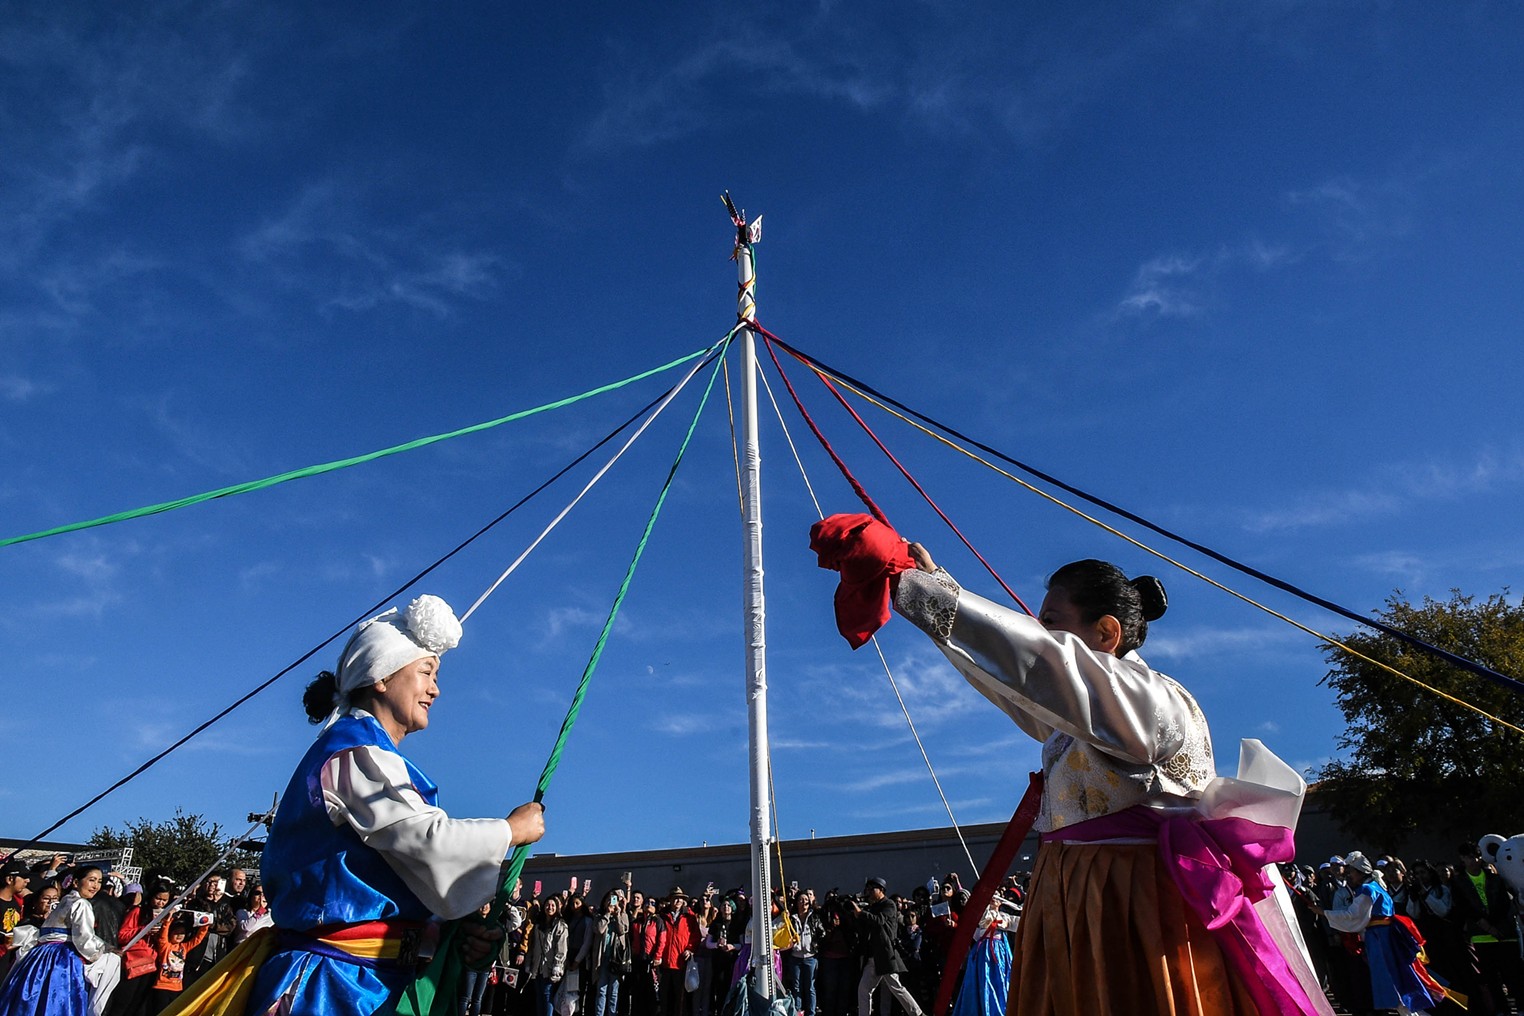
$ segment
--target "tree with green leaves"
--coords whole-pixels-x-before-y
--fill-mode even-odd
[[[1341,640],[1366,660],[1332,644],[1323,646],[1332,669],[1324,679],[1334,690],[1348,726],[1338,743],[1345,755],[1316,771],[1318,797],[1347,831],[1385,849],[1398,849],[1413,833],[1452,830],[1458,840],[1494,831],[1508,836],[1524,829],[1524,815],[1519,810],[1518,761],[1524,751],[1524,735],[1396,676],[1370,660],[1381,662],[1517,727],[1524,728],[1524,695],[1453,667],[1438,658],[1379,632],[1357,632]],[[1524,679],[1524,601],[1510,605],[1506,590],[1479,602],[1455,590],[1447,602],[1427,598],[1418,606],[1394,594],[1378,617],[1392,627],[1507,675]]]
[[[178,808],[173,819],[157,822],[144,817],[128,823],[119,831],[109,827],[97,828],[88,842],[92,848],[106,849],[133,848],[133,863],[148,872],[162,873],[181,885],[188,883],[212,865],[227,847],[230,837],[216,822],[209,822],[200,814],[187,815]],[[258,868],[258,856],[239,849],[225,862],[225,867]]]

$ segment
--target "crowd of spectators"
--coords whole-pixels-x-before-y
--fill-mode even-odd
[[[1465,996],[1469,1016],[1524,1012],[1524,965],[1520,949],[1520,900],[1472,841],[1462,842],[1453,861],[1405,860],[1389,855],[1371,858],[1357,852],[1331,857],[1315,867],[1308,865],[1282,867],[1314,965],[1326,988],[1341,1006],[1355,1013],[1373,1012],[1372,981],[1362,933],[1371,923],[1387,919],[1360,900],[1362,887],[1373,882],[1391,900],[1392,918],[1407,917],[1423,940],[1428,969],[1444,984]],[[1431,1010],[1436,1013],[1463,1012],[1453,999]]]
[[[749,963],[753,902],[743,887],[718,892],[711,883],[694,897],[675,885],[660,895],[634,886],[627,880],[593,898],[587,886],[514,899],[501,948],[489,970],[469,972],[459,987],[461,1016],[724,1016],[727,998]],[[1471,1016],[1497,1016],[1524,1009],[1524,962],[1520,949],[1521,900],[1469,841],[1449,863],[1354,854],[1282,869],[1318,976],[1340,1006],[1355,1013],[1374,1012],[1361,928],[1380,916],[1359,903],[1362,886],[1374,882],[1423,938],[1428,966],[1441,982],[1465,996]],[[767,902],[781,983],[802,1016],[873,1016],[875,994],[880,1015],[919,1016],[930,1009],[945,972],[946,953],[969,896],[954,873],[901,895],[874,877],[857,893],[791,886]],[[109,993],[106,1016],[146,1016],[160,1011],[248,935],[272,922],[261,886],[240,868],[205,878],[181,904],[173,904],[181,888],[153,873],[134,883],[111,871],[90,901],[97,936],[121,950],[156,920],[158,925],[122,953],[121,976]],[[0,980],[9,973],[71,885],[65,856],[27,865],[13,859],[0,870]],[[1012,877],[1001,890],[1006,909],[1019,914],[1023,880]],[[1434,1010],[1460,1012],[1452,1000]]]
[[[718,892],[712,884],[693,897],[676,885],[660,896],[626,882],[595,897],[572,890],[516,901],[506,938],[492,970],[463,988],[461,1016],[722,1016],[730,992],[749,964],[754,903],[743,887]],[[884,1013],[893,1008],[910,1016],[929,1011],[943,975],[944,957],[968,894],[955,874],[912,889],[908,895],[891,894],[882,879],[869,878],[859,894],[792,886],[775,892],[768,905],[780,982],[803,1016],[870,1016],[874,994]],[[1019,912],[1022,882],[1012,877],[1001,892],[1005,907]]]
[[[150,1016],[171,1005],[184,987],[194,982],[247,936],[272,922],[261,886],[249,878],[243,869],[235,868],[203,879],[183,902],[174,903],[183,888],[161,874],[148,871],[140,881],[128,882],[119,872],[105,872],[100,890],[87,900],[95,918],[91,933],[120,955],[120,969],[103,984],[97,982],[95,1000],[105,997],[104,1016]],[[36,943],[41,929],[77,877],[63,854],[30,864],[12,858],[0,870],[0,979],[4,978]]]

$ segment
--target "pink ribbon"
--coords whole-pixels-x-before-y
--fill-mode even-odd
[[[1292,860],[1295,852],[1291,829],[1260,824],[1241,818],[1205,819],[1138,806],[1115,814],[1069,826],[1045,835],[1043,839],[1076,842],[1136,837],[1156,832],[1161,855],[1186,904],[1200,918],[1220,948],[1228,965],[1238,974],[1262,1016],[1300,1016],[1319,1012],[1253,906],[1270,895],[1274,888],[1263,870],[1267,864]]]

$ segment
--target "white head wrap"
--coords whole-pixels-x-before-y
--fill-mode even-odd
[[[416,661],[429,656],[439,656],[458,645],[462,634],[462,626],[447,603],[438,596],[424,595],[413,600],[403,613],[394,608],[362,623],[341,652],[337,673],[334,719],[346,709],[355,691],[374,684]]]
[[[1350,851],[1345,856],[1345,863],[1347,867],[1353,868],[1362,874],[1369,875],[1373,873],[1374,867],[1366,856],[1361,851]]]

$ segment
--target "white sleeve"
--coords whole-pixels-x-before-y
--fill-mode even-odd
[[[1138,661],[1093,651],[1072,633],[1047,631],[1038,620],[960,588],[943,571],[933,574],[906,571],[900,577],[895,606],[933,638],[952,663],[978,691],[1009,715],[1027,734],[1044,739],[1054,730],[1063,731],[1121,760],[1137,764],[1158,764],[1180,751],[1184,733],[1198,724],[1188,696],[1178,685]]]
[[[502,862],[513,844],[507,819],[451,819],[443,810],[425,803],[409,777],[405,762],[398,754],[365,744],[334,755],[323,766],[320,777],[326,812],[335,825],[347,823],[366,845],[377,851],[432,912],[449,920],[464,917],[484,904],[498,889]]]
[[[1356,895],[1348,909],[1337,911],[1328,911],[1325,915],[1330,927],[1337,931],[1353,933],[1363,931],[1370,922],[1373,904],[1371,898],[1363,893]]]
[[[89,902],[81,898],[76,897],[70,907],[67,918],[71,944],[79,953],[85,963],[91,963],[100,957],[107,949],[107,943],[95,933],[95,920],[93,908]]]
[[[1428,894],[1426,900],[1429,907],[1436,916],[1443,918],[1448,917],[1453,907],[1453,899],[1449,886],[1437,885]]]

